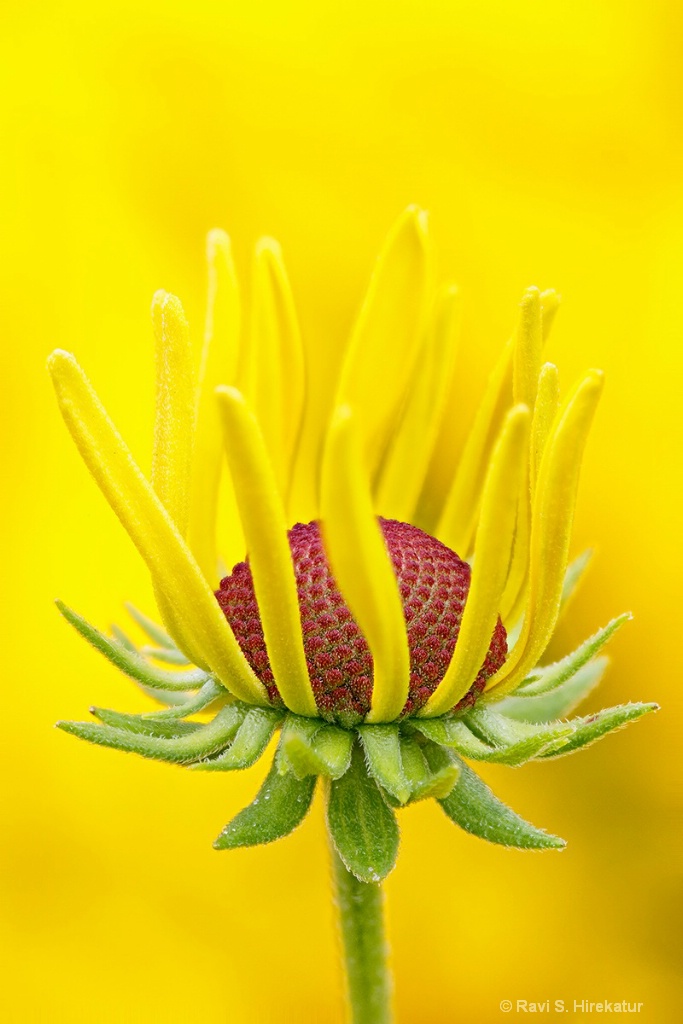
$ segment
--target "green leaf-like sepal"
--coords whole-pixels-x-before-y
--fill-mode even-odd
[[[541,755],[544,759],[564,755],[593,743],[609,733],[622,728],[630,722],[635,720],[650,712],[659,710],[659,706],[655,703],[630,703],[600,711],[596,714],[572,720],[573,732],[559,748]]]
[[[350,763],[353,744],[353,734],[347,730],[313,719],[307,719],[294,715],[289,715],[284,725],[281,746],[282,757],[280,770],[291,770],[299,779],[311,775],[321,775],[334,779],[340,778],[347,770]]]
[[[316,782],[315,775],[299,780],[291,773],[281,774],[274,760],[266,778],[253,802],[241,811],[236,816],[223,830],[213,844],[216,850],[231,849],[266,844],[284,837],[290,833],[302,822],[310,807]]]
[[[131,617],[148,637],[148,638],[161,647],[172,651],[177,649],[175,643],[162,627],[129,602],[127,602],[125,606]]]
[[[369,770],[379,785],[403,805],[411,797],[411,786],[404,772],[401,756],[401,748],[399,736],[399,726],[395,724],[374,724],[360,726],[358,730],[364,750]]]
[[[533,697],[551,691],[566,682],[595,657],[621,627],[633,617],[630,613],[625,613],[611,620],[608,624],[586,640],[574,651],[559,661],[535,671],[533,680],[522,683],[518,689],[514,691],[516,696]]]
[[[403,769],[410,786],[411,795],[409,802],[411,803],[432,797],[439,798],[444,798],[451,792],[457,780],[459,773],[459,766],[450,759],[437,769],[433,770],[426,759],[421,746],[414,735],[401,735],[401,753]]]
[[[486,743],[499,749],[499,758],[489,759],[514,766],[518,766],[550,750],[558,749],[573,731],[571,722],[557,722],[539,725],[515,721],[479,705],[467,714],[464,720],[469,729]]]
[[[522,765],[561,741],[572,732],[572,727],[566,723],[559,723],[543,728],[526,726],[502,720],[502,716],[494,715],[506,729],[489,729],[483,737],[478,728],[476,734],[469,725],[469,720],[449,719],[427,719],[415,722],[415,728],[431,741],[454,750],[468,759],[514,766]],[[484,712],[489,726],[492,720],[492,712]]]
[[[86,722],[57,722],[58,728],[96,744],[138,754],[144,757],[174,763],[184,763],[191,762],[218,752],[229,744],[236,732],[244,716],[243,706],[230,704],[218,712],[213,721],[186,735],[167,738],[147,735],[109,726]]]
[[[60,601],[56,601],[56,605],[63,616],[86,640],[118,668],[127,675],[149,688],[173,691],[185,691],[199,689],[209,678],[209,674],[199,669],[177,672],[166,671],[151,665],[142,657],[117,640],[108,637]]]
[[[231,700],[231,695],[215,679],[210,678],[194,696],[183,700],[178,704],[160,711],[144,713],[143,717],[151,721],[160,721],[186,717],[204,710],[219,700],[226,701]],[[158,699],[158,692],[154,694]]]
[[[609,659],[602,655],[581,668],[568,680],[551,691],[535,696],[517,696],[519,692],[504,698],[493,706],[500,713],[509,718],[528,723],[549,723],[570,713],[597,687],[609,663]]]
[[[339,779],[330,783],[327,807],[328,828],[338,854],[348,870],[362,882],[379,882],[391,871],[395,863],[399,844],[399,830],[394,814],[383,798],[377,783],[369,774],[360,748],[355,744],[349,770]]]
[[[93,707],[90,712],[103,723],[116,728],[143,735],[169,738],[192,734],[202,729],[202,724],[194,722],[189,722],[179,719],[148,719],[144,715],[126,714],[103,708]]]
[[[537,828],[524,820],[494,796],[488,786],[464,763],[459,762],[460,774],[457,782],[450,794],[439,802],[448,817],[456,824],[469,833],[492,843],[522,849],[559,849],[565,846],[565,841]],[[447,752],[431,746],[427,748],[427,755],[437,762]],[[451,759],[458,756],[450,753]]]
[[[254,707],[248,710],[230,746],[216,757],[200,761],[190,766],[192,770],[207,771],[229,771],[246,769],[255,763],[264,753],[277,726],[283,717],[283,713],[276,709],[261,707]]]

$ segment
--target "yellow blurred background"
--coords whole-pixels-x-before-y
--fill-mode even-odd
[[[5,681],[0,755],[5,762],[1,879],[0,1019],[7,1022],[341,1022],[337,950],[320,805],[297,834],[269,848],[217,854],[210,841],[257,788],[264,767],[235,776],[204,776],[86,746],[51,728],[57,718],[86,718],[89,704],[142,711],[144,699],[62,622],[51,602],[57,595],[101,627],[124,619],[123,600],[154,610],[145,569],[84,470],[61,423],[43,365],[50,348],[76,351],[135,453],[148,465],[152,428],[153,358],[148,304],[159,286],[181,295],[197,337],[201,335],[205,284],[204,235],[214,225],[230,231],[245,280],[253,241],[265,232],[281,240],[296,294],[315,383],[329,383],[378,248],[395,216],[411,201],[430,209],[442,275],[462,285],[465,304],[460,403],[471,411],[525,286],[557,287],[565,301],[549,347],[566,383],[589,364],[606,369],[608,385],[585,465],[574,547],[598,549],[590,576],[563,624],[554,652],[561,654],[626,607],[637,616],[612,645],[613,667],[589,709],[633,699],[660,700],[663,712],[573,758],[520,770],[490,769],[485,777],[522,815],[569,839],[565,853],[528,854],[493,848],[456,830],[433,803],[404,811],[402,856],[387,884],[400,1024],[501,1021],[500,999],[626,999],[645,1003],[638,1020],[660,1024],[681,1020],[681,620],[681,416],[683,304],[683,13],[674,0],[423,0],[420,4],[383,0],[121,1],[96,4],[5,0],[0,13],[2,291],[3,607]]]

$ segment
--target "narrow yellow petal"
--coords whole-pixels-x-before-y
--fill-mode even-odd
[[[209,275],[206,329],[200,370],[195,449],[192,468],[188,536],[189,545],[207,580],[214,587],[218,581],[218,560],[216,544],[217,507],[224,450],[221,424],[214,390],[221,384],[233,385],[236,381],[239,352],[241,317],[239,290],[229,237],[223,231],[213,230],[207,237],[207,254]],[[235,509],[233,532],[237,534],[225,555],[230,566],[243,556],[243,539]],[[234,496],[229,489],[224,498],[234,504]]]
[[[406,522],[412,521],[434,446],[443,418],[447,396],[451,384],[459,330],[461,306],[457,289],[450,285],[438,296],[426,341],[419,354],[419,370],[411,386],[406,406],[401,416],[397,432],[383,465],[375,504],[382,514]]]
[[[312,717],[317,716],[317,708],[310,682],[304,648],[297,591],[284,511],[273,471],[257,421],[238,389],[221,387],[217,392],[224,430],[227,457],[245,534],[249,559],[268,655],[277,687],[287,707],[295,713]]]
[[[550,289],[543,292],[540,297],[541,303],[542,333],[544,343],[546,341],[553,324],[560,305],[560,297],[554,289]]]
[[[494,690],[496,699],[502,694],[514,689],[536,663],[548,644],[558,617],[568,556],[570,536],[582,459],[588,434],[603,385],[603,377],[600,371],[590,370],[569,395],[557,416],[546,445],[541,462],[533,507],[528,594],[522,631],[506,663],[487,684],[487,690]]]
[[[373,688],[372,705],[367,722],[392,721],[400,714],[408,697],[410,661],[406,628],[399,588],[381,530],[374,513],[369,485],[350,409],[345,405],[336,411],[329,430],[323,459],[321,485],[322,537],[335,580],[369,646],[373,660]]]
[[[190,479],[194,441],[196,398],[193,358],[189,329],[181,303],[175,296],[162,291],[153,296],[152,315],[156,341],[157,387],[154,446],[152,461],[152,485],[181,535],[186,536],[189,514]]]
[[[540,293],[537,288],[528,288],[522,300],[518,325],[516,330],[513,361],[513,398],[516,403],[525,403],[532,411],[535,403],[538,380],[541,364],[542,336],[541,305]]]
[[[447,546],[464,558],[468,556],[475,531],[479,507],[479,498],[486,466],[486,458],[502,395],[508,382],[513,352],[512,338],[506,345],[491,373],[485,392],[479,405],[458,466],[434,534]]]
[[[483,491],[481,514],[477,531],[473,573],[455,651],[444,677],[422,712],[427,717],[439,715],[449,710],[467,693],[484,663],[499,614],[500,604],[507,576],[514,535],[516,513],[520,490],[526,478],[525,469],[528,459],[530,412],[526,405],[517,405],[507,414],[491,459]]]
[[[557,367],[553,364],[548,362],[542,366],[538,384],[538,390],[534,412],[531,437],[531,458],[532,488],[534,488],[544,449],[559,407],[559,376]]]
[[[255,253],[252,309],[249,346],[243,380],[244,392],[257,418],[266,443],[280,493],[287,506],[302,422],[305,394],[305,368],[302,342],[293,298],[280,247],[274,240],[265,238],[260,240]]]
[[[156,588],[173,607],[189,641],[174,637],[188,656],[202,666],[208,666],[234,695],[248,702],[267,704],[265,689],[250,668],[216,600],[185,543],[161,502],[133,459],[75,358],[69,353],[57,351],[50,356],[48,363],[64,420],[90,472],[147,564]]]
[[[367,468],[373,480],[394,425],[394,421],[412,376],[428,310],[430,269],[426,213],[411,206],[399,220],[391,232],[375,267],[370,285],[349,343],[341,373],[335,406],[349,404],[357,418]]]

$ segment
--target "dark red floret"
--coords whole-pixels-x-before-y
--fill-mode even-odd
[[[371,708],[373,663],[369,648],[336,586],[326,559],[318,522],[295,525],[288,535],[296,577],[304,645],[312,687],[321,716],[349,727],[360,722]],[[446,672],[456,643],[470,580],[471,567],[442,543],[412,525],[390,520],[378,519],[398,579],[406,620],[411,662],[409,695],[402,715],[413,715],[427,702]],[[269,662],[249,565],[243,561],[221,582],[216,597],[251,667],[264,684],[272,704],[282,704]],[[473,686],[453,710],[461,712],[474,705],[487,680],[504,663],[507,652],[506,632],[499,618],[485,661]]]

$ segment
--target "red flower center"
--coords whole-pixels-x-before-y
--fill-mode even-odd
[[[349,727],[361,722],[371,707],[373,666],[370,650],[335,583],[326,557],[317,521],[306,525],[298,524],[288,533],[297,584],[305,652],[314,696],[322,717]],[[425,704],[445,674],[454,650],[470,581],[470,567],[442,543],[412,525],[380,518],[379,521],[400,588],[407,628],[411,669],[409,695],[402,714],[413,715]],[[269,662],[249,564],[242,561],[221,582],[216,597],[252,669],[265,685],[272,704],[282,704]],[[488,679],[505,661],[507,646],[505,629],[499,619],[485,660],[475,682],[455,708],[461,712],[473,705]]]

